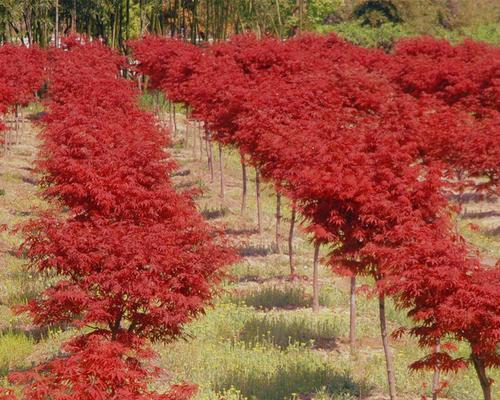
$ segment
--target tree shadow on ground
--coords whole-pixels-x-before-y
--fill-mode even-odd
[[[270,373],[266,371],[250,370],[237,370],[229,371],[215,386],[214,390],[221,391],[236,388],[244,398],[256,400],[280,400],[293,398],[302,399],[310,399],[313,394],[320,392],[335,397],[345,395],[350,395],[356,398],[362,393],[370,391],[365,384],[356,382],[348,372],[335,371],[325,363],[300,363],[288,364],[281,366]]]
[[[233,303],[240,304],[242,303],[257,309],[269,310],[274,308],[287,309],[292,309],[309,307],[311,303],[311,297],[301,285],[285,284],[268,284],[260,286],[257,290],[234,292],[231,296],[231,300]]]
[[[246,244],[239,247],[238,250],[239,255],[243,257],[263,257],[274,254],[278,254],[277,248],[276,248],[275,244],[264,245],[258,244]]]

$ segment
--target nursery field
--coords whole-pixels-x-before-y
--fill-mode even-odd
[[[377,303],[373,297],[363,296],[358,297],[358,320],[359,350],[352,356],[349,349],[349,278],[334,277],[327,267],[320,266],[320,313],[311,312],[311,282],[313,248],[305,234],[299,234],[295,243],[298,279],[290,280],[287,252],[277,255],[272,245],[274,233],[275,192],[269,184],[263,190],[263,216],[265,229],[261,236],[256,231],[254,196],[249,196],[247,212],[242,217],[240,213],[241,171],[238,154],[229,150],[223,151],[224,171],[227,182],[225,199],[221,202],[217,182],[211,183],[205,157],[200,161],[199,146],[193,151],[191,139],[185,148],[182,132],[185,126],[181,115],[178,135],[171,151],[179,163],[175,185],[200,188],[204,193],[197,198],[198,208],[211,222],[225,228],[234,244],[244,256],[230,271],[220,294],[204,316],[186,327],[184,337],[169,344],[155,346],[161,358],[155,361],[169,372],[156,383],[186,380],[198,384],[200,389],[196,399],[257,400],[312,399],[385,399],[386,381],[383,355],[378,324]],[[34,296],[50,283],[50,278],[34,274],[27,277],[23,268],[24,260],[13,253],[22,239],[2,233],[0,372],[4,380],[8,372],[33,365],[56,354],[60,344],[75,333],[71,330],[51,329],[40,331],[34,328],[28,319],[14,315],[9,307]],[[33,207],[47,207],[37,197],[36,175],[31,172],[37,148],[36,129],[29,123],[26,133],[10,154],[2,160],[1,179],[3,190],[0,222],[13,226],[29,217]],[[433,374],[409,372],[408,366],[421,352],[413,340],[406,338],[391,343],[395,351],[397,387],[402,399],[420,399],[422,393],[428,393]],[[464,372],[450,373],[443,377],[448,383],[442,398],[465,400],[479,399],[481,389],[471,369]],[[479,218],[483,230],[475,232],[467,228],[468,224],[478,222],[477,216],[471,212],[461,222],[464,233],[477,245],[485,249],[485,257],[498,257],[499,239],[489,232],[497,221],[492,217]],[[398,311],[389,303],[388,312],[389,326],[394,329],[408,323],[404,311]],[[496,205],[469,202],[468,209],[487,214]],[[154,110],[156,96],[144,95],[141,102],[147,109]],[[25,114],[34,117],[41,110],[32,105]],[[497,369],[492,375],[496,382],[500,377]],[[254,191],[254,180],[250,180],[250,192]],[[290,214],[286,206],[283,214]],[[286,224],[281,234],[286,235]]]
[[[126,56],[98,41],[73,35],[62,39],[61,47],[44,49],[6,44],[0,47],[0,400],[425,400],[491,400],[499,397],[500,283],[500,130],[500,48],[471,40],[456,45],[429,37],[400,40],[391,52],[357,46],[334,35],[299,35],[289,40],[245,34],[201,47],[173,37],[149,36],[129,42]]]

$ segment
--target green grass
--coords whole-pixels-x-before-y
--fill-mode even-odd
[[[0,334],[0,376],[5,376],[9,370],[14,370],[26,367],[30,365],[27,359],[34,351],[34,341],[29,337],[22,333],[8,332]]]

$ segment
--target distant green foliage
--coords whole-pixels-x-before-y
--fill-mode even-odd
[[[366,47],[374,47],[383,48],[388,50],[393,47],[394,42],[401,38],[411,36],[412,34],[403,24],[391,23],[385,23],[376,28],[368,25],[364,25],[359,22],[344,22],[326,28],[326,30],[334,31],[342,37],[352,43]]]

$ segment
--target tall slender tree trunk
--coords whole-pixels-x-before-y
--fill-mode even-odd
[[[492,383],[488,377],[486,373],[486,369],[483,361],[480,357],[473,353],[472,352],[471,356],[475,370],[479,379],[480,383],[483,393],[484,400],[493,400],[491,387]]]
[[[188,149],[189,131],[189,119],[188,117],[189,111],[186,111],[186,115],[185,116],[186,120],[185,127],[185,133],[184,138],[185,136],[184,144],[184,148],[187,149]]]
[[[73,0],[72,4],[71,17],[71,31],[74,35],[77,31],[77,0]]]
[[[246,209],[247,193],[247,171],[243,153],[240,153],[240,159],[242,171],[242,193],[241,208],[240,213],[242,216]]]
[[[202,161],[203,157],[203,144],[204,140],[202,132],[201,123],[200,121],[198,125],[199,141],[200,157],[200,161]]]
[[[220,195],[221,199],[224,199],[224,174],[223,167],[222,150],[222,146],[220,142],[218,142],[218,148],[219,162],[220,182]]]
[[[381,293],[379,296],[379,311],[380,323],[381,335],[384,351],[386,362],[386,368],[388,380],[389,392],[390,400],[396,400],[396,391],[395,376],[392,352],[389,343],[387,331],[386,315],[385,310],[385,295]]]
[[[351,353],[354,353],[356,349],[356,278],[354,275],[350,277],[350,324],[349,337],[350,349]]]
[[[177,126],[176,109],[176,104],[173,102],[172,102],[173,118],[174,133],[177,134]]]
[[[128,41],[130,38],[130,0],[126,0],[126,40]]]
[[[292,204],[291,216],[289,233],[288,238],[289,263],[290,267],[290,273],[291,277],[295,277],[296,271],[294,259],[293,242],[294,234],[294,230],[296,218],[296,212],[295,203]]]
[[[143,10],[143,1],[145,0],[139,0],[139,13],[140,31],[140,36],[142,37],[144,34],[144,29]]]
[[[262,235],[262,227],[261,206],[261,200],[260,179],[260,173],[257,167],[255,167],[255,177],[256,197],[257,213],[258,233]]]
[[[198,0],[194,0],[192,15],[191,36],[191,42],[194,44],[198,43],[197,42],[198,20]]]
[[[276,195],[276,228],[275,235],[276,249],[277,253],[281,254],[281,221],[282,217],[281,212],[281,193],[277,192]]]
[[[315,313],[319,312],[319,270],[318,272],[319,266],[319,254],[320,244],[315,242],[314,254],[313,267],[313,291],[312,308]]]
[[[210,173],[211,181],[209,182],[213,183],[214,181],[214,174],[213,159],[213,155],[211,138],[210,133],[208,129],[205,124],[206,151],[207,155],[207,160],[208,168]]]
[[[59,0],[55,0],[55,47],[58,48],[59,46]]]
[[[435,366],[434,371],[432,385],[432,400],[437,400],[439,395],[440,383],[440,370],[439,366]],[[436,346],[435,344],[434,350],[435,354],[440,352],[440,341],[439,337],[436,341]]]

